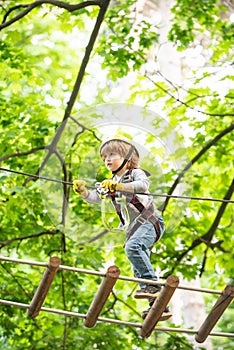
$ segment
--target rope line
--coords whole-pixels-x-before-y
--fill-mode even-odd
[[[41,307],[41,311],[57,314],[73,317],[86,319],[86,314],[82,314],[74,312],[67,311],[65,310],[55,309],[51,308]],[[109,323],[127,326],[139,328],[143,327],[142,326],[142,325],[138,323],[127,322],[119,320],[100,317],[98,317],[97,320],[105,323]],[[153,329],[156,331],[172,332],[181,333],[197,334],[197,330],[179,328],[159,327],[157,326]],[[27,304],[0,299],[0,304],[28,309],[31,305]],[[234,338],[234,333],[233,333],[212,332],[208,335],[212,336],[227,337]]]
[[[93,270],[89,270],[78,268],[68,266],[64,265],[59,265],[59,269],[74,272],[88,274],[96,276],[105,277],[107,273],[98,271]],[[35,266],[47,267],[48,265],[47,263],[35,261],[19,259],[15,259],[3,256],[0,255],[0,260],[8,262],[11,262],[28,265]],[[146,279],[137,278],[125,276],[120,275],[118,279],[119,280],[127,281],[132,282],[139,282],[147,284],[160,285],[165,285],[165,282]],[[202,288],[195,288],[183,285],[180,285],[176,288],[190,291],[194,291],[206,293],[211,294],[222,295],[222,291]]]
[[[218,202],[229,203],[234,203],[234,200],[222,199],[212,198],[200,197],[186,196],[174,195],[150,193],[137,193],[135,194],[144,195],[149,195],[155,197],[173,198],[178,199],[189,199],[194,200]],[[25,176],[31,177],[36,179],[40,179],[53,182],[64,184],[68,185],[73,186],[73,183],[62,180],[54,179],[42,176],[13,170],[1,167],[0,166],[0,170]],[[95,189],[95,187],[93,186],[85,186],[89,189]]]

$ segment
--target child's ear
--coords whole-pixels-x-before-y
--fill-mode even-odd
[[[135,168],[133,161],[130,159],[127,164],[127,166],[130,170],[131,169]]]

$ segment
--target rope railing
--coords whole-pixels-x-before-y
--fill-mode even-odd
[[[42,306],[41,311],[50,313],[79,318],[85,319],[87,314],[83,314],[64,310],[43,307]],[[141,330],[142,324],[138,323],[128,322],[120,320],[112,319],[108,318],[98,317],[98,319],[97,320],[101,322],[114,324],[131,327],[140,328]],[[168,327],[164,327],[156,326],[154,329],[154,331],[170,332],[183,333],[193,334],[197,334],[198,330],[179,328]],[[27,304],[5,300],[0,299],[0,304],[6,305],[9,306],[13,306],[22,308],[29,309],[30,305],[31,304]],[[212,332],[208,335],[212,336],[221,337],[227,337],[234,338],[234,333],[216,332]]]
[[[60,270],[64,270],[74,272],[87,274],[96,276],[105,277],[107,272],[103,272],[95,270],[90,270],[63,265],[59,265],[58,269]],[[21,259],[11,258],[0,255],[0,260],[8,262],[10,262],[29,265],[34,266],[47,267],[48,263],[41,262]],[[117,280],[120,280],[139,283],[139,282],[148,284],[165,286],[165,282],[161,281],[157,281],[132,277],[124,276],[120,275]],[[179,285],[176,289],[181,289],[191,291],[201,292],[206,293],[219,295],[223,294],[221,290],[216,290],[201,288],[196,288],[183,285]]]

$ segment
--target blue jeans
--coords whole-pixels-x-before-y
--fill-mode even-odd
[[[140,226],[128,240],[125,245],[125,251],[127,257],[131,263],[134,275],[134,277],[138,278],[147,279],[157,280],[157,277],[150,261],[150,249],[153,245],[155,243],[156,235],[155,229],[152,223],[148,221]],[[140,288],[145,288],[147,284],[139,283]],[[164,225],[162,225],[162,231],[161,236],[163,233]]]

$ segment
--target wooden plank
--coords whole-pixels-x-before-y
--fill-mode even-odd
[[[167,279],[165,285],[162,289],[159,294],[155,300],[153,305],[143,323],[140,331],[140,335],[144,338],[150,336],[161,316],[169,302],[173,294],[179,283],[179,281],[178,277],[170,275]]]
[[[30,304],[28,311],[28,316],[32,318],[35,318],[39,313],[45,299],[53,280],[58,269],[60,264],[60,259],[56,257],[51,257],[49,263],[49,264],[46,269],[39,285]]]
[[[102,309],[110,294],[120,274],[120,269],[116,266],[110,266],[107,271],[106,275],[103,279],[101,284],[90,306],[85,319],[84,322],[85,326],[90,328],[94,326]]]
[[[217,322],[228,306],[231,302],[234,296],[234,285],[230,285],[226,286],[222,294],[218,299],[212,309],[203,323],[200,327],[196,335],[195,336],[195,340],[199,343],[203,343],[206,339]]]

